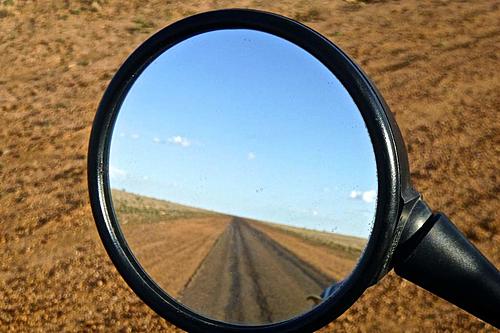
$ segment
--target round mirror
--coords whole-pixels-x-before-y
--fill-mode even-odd
[[[135,80],[124,98],[115,121],[109,152],[109,184],[114,212],[127,245],[146,274],[165,292],[186,307],[205,317],[233,324],[258,325],[284,321],[309,311],[326,299],[324,291],[346,279],[356,266],[370,235],[375,217],[378,181],[373,145],[358,107],[342,84],[324,64],[295,44],[269,33],[247,29],[225,29],[198,34],[173,45],[154,59]]]

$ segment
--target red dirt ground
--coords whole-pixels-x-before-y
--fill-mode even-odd
[[[91,124],[100,96],[115,71],[133,49],[154,31],[184,16],[209,9],[233,7],[249,7],[268,10],[299,19],[333,40],[357,61],[375,82],[394,113],[407,143],[414,183],[431,206],[447,213],[474,243],[499,267],[500,263],[499,207],[500,81],[498,74],[500,48],[499,1],[478,0],[473,2],[436,0],[374,1],[263,1],[259,0],[213,1],[120,1],[116,0],[38,1],[1,0],[0,5],[0,195],[0,332],[148,331],[180,331],[159,317],[139,300],[118,275],[100,243],[92,218],[86,188],[86,153]],[[454,306],[391,274],[367,291],[356,304],[322,332],[494,332],[492,328]]]

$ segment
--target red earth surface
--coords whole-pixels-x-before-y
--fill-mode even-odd
[[[180,331],[145,306],[126,285],[114,268],[99,240],[90,210],[86,184],[86,152],[93,117],[101,95],[113,74],[131,51],[154,31],[184,16],[215,8],[246,7],[272,11],[300,20],[331,39],[355,59],[375,82],[394,113],[407,144],[413,181],[431,207],[446,212],[480,250],[498,267],[500,263],[499,209],[500,79],[498,74],[500,49],[499,2],[480,0],[472,2],[436,0],[376,1],[269,1],[249,0],[223,1],[123,1],[113,0],[39,1],[1,0],[0,5],[0,206],[0,332],[81,332]],[[494,328],[391,273],[377,285],[369,289],[351,309],[321,332],[493,332]]]

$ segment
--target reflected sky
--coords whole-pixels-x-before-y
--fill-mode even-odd
[[[248,30],[223,30],[198,35],[174,46],[151,63],[132,86],[122,106],[116,122],[112,139],[110,161],[110,179],[111,187],[201,208],[273,222],[364,237],[368,237],[375,211],[377,182],[374,152],[366,129],[357,107],[339,81],[317,60],[294,44],[266,33]]]

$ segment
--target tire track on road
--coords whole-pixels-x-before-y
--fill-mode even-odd
[[[239,217],[234,219],[233,227],[241,244],[242,248],[242,256],[249,262],[248,268],[250,277],[253,283],[256,294],[256,302],[260,309],[260,316],[267,322],[272,322],[272,312],[270,308],[259,281],[259,275],[255,267],[256,267],[255,262],[259,258],[254,258],[248,244],[246,239],[242,235],[241,229],[243,222]],[[235,306],[238,308],[237,304],[232,304],[230,305]],[[232,300],[236,300],[238,299],[233,297]],[[236,280],[240,281],[239,276]]]

